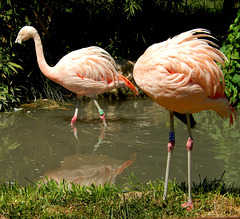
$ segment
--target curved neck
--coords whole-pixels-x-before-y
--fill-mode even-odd
[[[54,80],[55,78],[55,77],[52,70],[53,67],[51,67],[47,64],[44,56],[42,44],[39,34],[38,33],[34,35],[33,38],[35,45],[35,47],[37,59],[38,64],[41,71],[45,76],[51,80]]]

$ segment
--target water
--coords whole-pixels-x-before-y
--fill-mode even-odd
[[[137,99],[117,102],[105,100],[99,100],[99,104],[105,110],[108,127],[104,129],[95,105],[91,100],[81,101],[79,113],[79,118],[75,124],[78,140],[74,135],[73,129],[69,126],[74,110],[74,106],[66,106],[62,109],[49,110],[45,109],[27,109],[14,113],[0,113],[0,164],[1,182],[8,182],[17,181],[23,186],[44,178],[44,176],[52,177],[59,182],[63,177],[68,181],[88,185],[92,183],[101,184],[106,182],[118,184],[123,184],[129,180],[127,178],[132,172],[140,182],[164,178],[167,153],[167,147],[169,127],[169,112],[149,99]],[[223,120],[214,112],[206,111],[194,115],[197,122],[197,128],[193,130],[193,136],[195,140],[192,157],[192,180],[197,183],[205,177],[209,179],[219,178],[225,170],[224,181],[228,183],[233,183],[239,186],[240,164],[240,152],[239,148],[240,142],[239,121],[229,128],[229,120]],[[185,125],[175,118],[176,145],[173,153],[170,174],[170,181],[175,179],[179,182],[187,181],[187,154],[186,150],[187,130]]]

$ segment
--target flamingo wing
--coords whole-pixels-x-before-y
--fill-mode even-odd
[[[106,51],[99,47],[93,46],[81,49],[72,52],[63,57],[59,62],[60,63],[62,62],[67,63],[67,62],[74,68],[76,75],[97,81],[105,81],[107,84],[110,79],[112,81],[117,79],[117,71],[115,62],[113,59]]]
[[[80,96],[83,95],[90,96],[110,90],[117,86],[119,82],[118,75],[115,62],[111,56],[104,50],[98,47],[93,46],[74,51],[68,54],[61,59],[55,67],[55,73],[57,76],[56,82],[60,84],[66,88],[76,93]]]

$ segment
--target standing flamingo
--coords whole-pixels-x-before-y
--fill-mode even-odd
[[[95,95],[109,91],[119,86],[126,86],[133,90],[136,95],[137,91],[133,84],[125,77],[117,72],[116,68],[116,64],[113,58],[106,51],[99,47],[93,46],[73,51],[62,58],[54,67],[50,67],[46,62],[44,57],[42,43],[39,35],[36,29],[31,26],[24,26],[19,32],[15,42],[20,44],[28,39],[33,38],[35,45],[37,60],[40,69],[45,76],[51,80],[61,85],[71,91],[77,94],[77,100],[75,112],[70,124],[73,125],[77,119],[79,102],[79,98],[84,95],[93,98],[94,102],[97,107],[104,125],[107,126],[104,113],[95,99],[94,100]]]
[[[167,190],[171,156],[175,144],[174,121],[174,113],[186,114],[186,118],[189,137],[186,144],[188,153],[188,187],[189,193],[188,202],[182,205],[183,207],[192,208],[191,187],[191,153],[193,146],[193,139],[191,131],[190,114],[205,110],[211,110],[215,111],[222,117],[230,117],[230,124],[233,123],[232,111],[235,115],[233,108],[229,104],[228,100],[225,95],[225,84],[223,72],[216,62],[224,66],[224,60],[227,61],[227,59],[223,53],[217,49],[215,44],[209,39],[213,38],[208,30],[204,29],[193,29],[176,36],[163,42],[154,44],[148,48],[145,52],[137,61],[134,67],[133,74],[135,81],[140,88],[157,103],[170,111],[170,127],[168,149],[168,156],[166,168],[165,186],[163,198],[165,200],[167,196]]]

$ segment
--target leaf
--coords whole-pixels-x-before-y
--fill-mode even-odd
[[[240,59],[239,54],[240,53],[236,52],[230,57],[233,59],[239,60]]]
[[[240,88],[240,71],[239,73],[240,65],[240,61],[239,63],[240,57],[240,31],[239,33],[240,25],[239,21],[240,19],[240,11],[239,9],[237,18],[234,20],[233,24],[230,25],[227,39],[225,41],[221,50],[227,57],[229,61],[229,62],[224,70],[224,74],[226,83],[226,93],[229,98],[234,102],[237,101],[237,105],[239,108],[240,104],[239,102],[240,98],[239,91],[240,91],[239,86]]]
[[[17,71],[13,66],[9,65],[10,70],[11,68],[16,74],[17,72]]]
[[[232,79],[233,83],[240,84],[240,75],[237,74],[236,73]]]
[[[8,65],[10,65],[16,68],[22,69],[23,71],[23,68],[19,65],[15,63],[11,62],[8,62]]]

